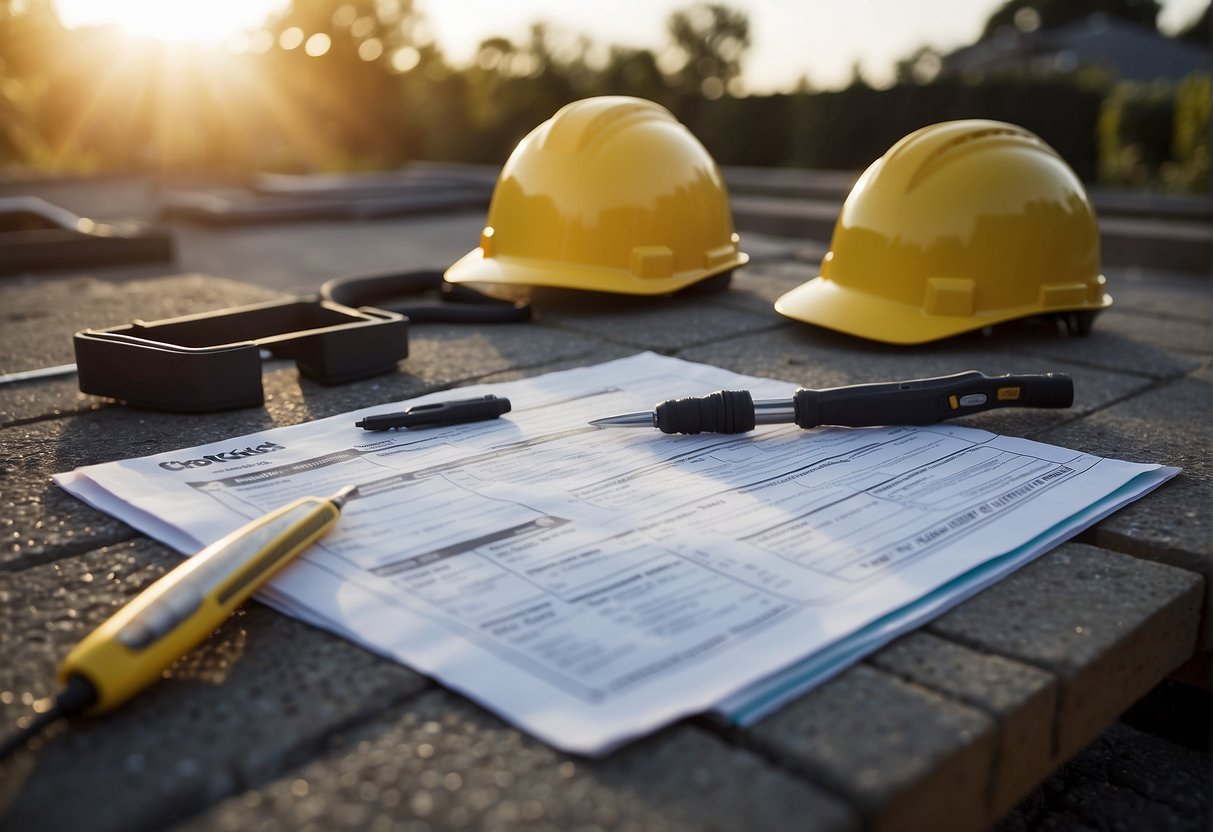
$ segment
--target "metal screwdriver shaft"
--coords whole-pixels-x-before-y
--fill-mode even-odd
[[[707,396],[676,399],[659,403],[654,410],[618,415],[589,422],[597,427],[653,427],[670,434],[745,433],[760,424],[794,423],[802,428],[830,425],[859,427],[881,425],[923,425],[999,407],[1069,408],[1073,400],[1073,384],[1068,375],[1059,373],[989,376],[975,370],[949,376],[814,390],[799,388],[791,399],[753,400],[748,391],[718,391]]]

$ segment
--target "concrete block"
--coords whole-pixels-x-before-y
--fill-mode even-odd
[[[1094,368],[1134,374],[1153,380],[1162,380],[1174,378],[1190,371],[1199,364],[1198,358],[1190,354],[1170,352],[1160,348],[1138,343],[1131,339],[1101,330],[1097,321],[1095,331],[1087,338],[1072,338],[1060,343],[1043,341],[1025,345],[1021,352],[1043,362],[1064,361],[1077,363]]]
[[[86,505],[55,486],[49,480],[50,474],[76,466],[61,461],[63,423],[43,423],[0,430],[0,466],[4,470],[5,484],[0,496],[0,534],[4,542],[0,549],[0,569],[15,570],[129,539],[134,536],[133,530],[125,524]],[[99,433],[92,437],[100,442],[103,435]]]
[[[770,315],[773,320],[793,324],[774,311],[774,303],[782,295],[816,276],[818,272],[817,265],[782,257],[779,261],[753,262],[734,273],[730,291],[721,293],[714,300],[718,303],[764,315]]]
[[[103,830],[162,827],[204,808],[248,783],[263,780],[314,755],[332,733],[419,693],[428,684],[424,677],[343,640],[252,603],[165,674],[166,678],[108,715],[72,720],[0,765],[0,828],[15,830],[84,828]],[[158,544],[140,540],[13,573],[0,573],[0,641],[6,658],[0,665],[0,709],[6,725],[29,713],[32,700],[54,692],[54,667],[75,643],[181,559]]]
[[[1156,379],[1170,379],[1191,371],[1202,363],[1202,356],[1208,353],[1207,324],[1183,320],[1167,320],[1124,314],[1113,308],[1096,318],[1092,332],[1087,336],[1054,341],[1042,340],[1023,343],[1022,352],[1043,358],[1077,362],[1103,369],[1134,373]]]
[[[1059,679],[1058,711],[1055,726],[1054,757],[1059,763],[1096,737],[1104,727],[1193,653],[1200,613],[1202,581],[1199,575],[1083,544],[1067,543],[1013,574],[928,625],[931,632],[982,651],[999,654],[1047,670]]]
[[[7,282],[0,289],[0,352],[3,358],[0,374],[74,362],[73,333],[86,328],[104,328],[129,323],[136,318],[148,321],[274,299],[282,295],[278,292],[222,278],[192,274],[165,276],[158,279],[117,284],[84,277],[64,280],[40,280],[36,291],[31,291],[27,281]]]
[[[23,282],[10,282],[0,288],[0,374],[75,363],[72,334],[86,328],[104,328],[129,323],[134,319],[155,320],[279,298],[280,293],[226,279],[196,275],[178,275],[120,284],[85,278],[59,280],[41,279],[35,293]],[[95,409],[104,401],[81,393],[74,374],[52,379],[0,386],[0,426]]]
[[[1213,505],[1213,462],[1209,459],[1213,441],[1213,424],[1209,423],[1213,407],[1213,377],[1198,375],[1153,388],[1046,435],[1045,440],[1097,454],[1117,456],[1128,460],[1181,466],[1184,472],[1158,490],[1101,522],[1095,529],[1095,542],[1103,547],[1154,559],[1204,574],[1207,583],[1213,583],[1213,522],[1206,507]]]
[[[1099,220],[1102,258],[1107,262],[1208,275],[1213,266],[1213,233],[1206,218],[1187,220],[1142,218],[1138,217],[1104,217]]]
[[[994,832],[1021,830],[1118,829],[1131,830],[1199,830],[1209,828],[1209,755],[1180,747],[1159,738],[1115,723],[1094,742],[1045,781],[1032,798],[1000,820]]]
[[[486,212],[475,210],[456,213],[440,213],[409,217],[384,217],[365,222],[333,221],[255,225],[217,229],[183,223],[173,223],[178,262],[188,269],[248,281],[289,293],[315,293],[324,281],[342,275],[372,273],[397,273],[410,270],[433,269],[443,270],[477,246]]]
[[[1103,269],[1108,281],[1108,291],[1114,299],[1113,308],[1125,313],[1207,323],[1213,320],[1213,274],[1200,275],[1163,272],[1130,267],[1111,266]]]
[[[600,363],[636,355],[638,350],[628,346],[603,343],[595,346],[592,361],[582,357],[554,361],[537,368],[522,368],[515,370],[507,370],[497,373],[492,373],[476,381],[479,383],[492,383],[512,381],[547,373],[580,368],[592,363]]]
[[[284,405],[296,415],[275,414],[276,423],[290,423],[316,417],[298,409],[302,397],[313,411],[317,401],[328,401],[345,410],[450,386],[512,367],[529,367],[572,356],[591,354],[596,343],[575,333],[531,325],[487,325],[423,324],[410,327],[408,358],[399,363],[399,373],[328,388],[301,377],[291,361],[270,361],[262,369],[267,410]],[[3,352],[17,369],[74,362],[71,335],[80,328],[124,324],[136,317],[152,320],[198,311],[206,311],[272,298],[274,293],[215,278],[188,276],[137,283],[130,290],[91,280],[49,284],[62,293],[74,289],[90,295],[90,309],[96,307],[96,317],[84,322],[80,304],[60,298],[49,302],[44,337],[31,332],[3,330]],[[110,402],[105,398],[80,394],[74,375],[55,381],[24,383],[0,388],[0,426],[93,410]],[[243,287],[243,292],[223,293],[230,287]],[[28,314],[20,308],[12,314]]]
[[[741,237],[741,250],[749,256],[749,264],[741,269],[738,273],[762,264],[771,264],[796,259],[803,245],[800,241],[793,238],[774,236],[758,233],[748,233]]]
[[[827,790],[846,799],[862,815],[866,830],[980,829],[992,820],[987,803],[996,750],[996,727],[992,719],[980,711],[864,665],[857,665],[744,732],[744,740],[757,750]]]
[[[730,200],[735,225],[741,233],[757,232],[769,235],[800,239],[809,238],[827,242],[831,239],[841,205],[841,201],[833,199],[813,199],[752,195],[734,195]]]
[[[848,171],[788,168],[772,168],[728,166],[721,170],[731,194],[743,194],[814,198],[834,201],[840,206],[860,175],[861,171]]]
[[[757,756],[690,726],[677,726],[597,760],[570,757],[534,741],[489,714],[443,691],[431,692],[333,740],[330,753],[267,784],[227,800],[182,827],[186,830],[298,829],[461,828],[545,831],[575,829],[626,830],[856,830],[859,823],[842,803]]]
[[[79,392],[75,371],[69,374],[50,379],[17,383],[0,387],[0,429],[32,422],[75,415],[105,407],[105,400]]]
[[[997,745],[988,807],[995,817],[1010,809],[1053,768],[1051,740],[1057,701],[1057,683],[1053,675],[1038,668],[1000,656],[979,652],[921,630],[903,637],[870,657],[867,661],[879,669],[981,710],[993,718],[997,727]]]
[[[606,342],[665,352],[780,326],[779,316],[761,304],[744,311],[722,305],[720,299],[728,290],[697,284],[671,296],[632,296],[537,287],[529,294],[539,324],[596,338]]]
[[[1199,366],[1213,351],[1213,293],[1209,276],[1180,275],[1121,268],[1107,270],[1109,292],[1114,300],[1113,306],[1098,315],[1090,336],[1051,342],[1046,340],[1025,342],[1022,347],[1026,352],[1164,379],[1176,377]]]

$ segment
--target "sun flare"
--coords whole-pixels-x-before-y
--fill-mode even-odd
[[[188,3],[177,0],[110,0],[102,4],[95,0],[55,0],[60,18],[67,28],[113,25],[129,35],[153,38],[164,41],[221,43],[242,32],[263,25],[267,16],[285,6],[285,0],[211,0],[205,3]]]

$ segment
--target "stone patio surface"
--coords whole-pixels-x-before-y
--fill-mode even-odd
[[[1182,744],[1116,722],[1122,713],[1168,678],[1200,682],[1209,645],[1209,579],[1213,572],[1211,421],[1213,410],[1213,297],[1209,267],[1174,271],[1124,240],[1106,271],[1114,303],[1085,338],[1070,338],[1045,321],[1023,321],[918,347],[884,346],[787,320],[773,311],[773,299],[815,275],[829,239],[817,214],[849,185],[844,177],[784,181],[740,170],[731,174],[743,247],[753,257],[725,290],[647,299],[536,290],[534,322],[514,325],[416,324],[399,372],[338,387],[320,387],[280,360],[265,365],[266,405],[219,414],[183,415],[132,409],[80,393],[72,376],[0,388],[0,719],[9,727],[55,689],[54,670],[71,645],[180,560],[181,556],[58,490],[50,476],[83,465],[165,451],[472,383],[530,376],[650,350],[816,388],[980,369],[986,373],[1064,371],[1075,379],[1075,407],[1059,411],[1004,410],[971,416],[961,423],[1105,456],[1184,467],[1175,480],[744,731],[701,717],[683,721],[597,761],[573,757],[547,747],[421,675],[252,602],[146,692],[108,716],[62,723],[0,766],[0,830],[484,829],[900,830],[1209,828],[1207,720]],[[72,362],[72,332],[310,292],[336,274],[446,266],[476,244],[484,213],[475,210],[429,216],[219,227],[175,221],[176,261],[0,278],[0,373]],[[0,193],[35,193],[94,218],[154,217],[156,195],[136,179],[0,187]],[[1149,217],[1117,214],[1116,234]]]

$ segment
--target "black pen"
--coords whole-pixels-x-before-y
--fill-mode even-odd
[[[379,431],[397,428],[410,428],[451,425],[493,419],[511,411],[509,399],[492,395],[487,395],[479,398],[440,402],[412,407],[402,412],[368,416],[356,422],[355,426],[370,431]]]

